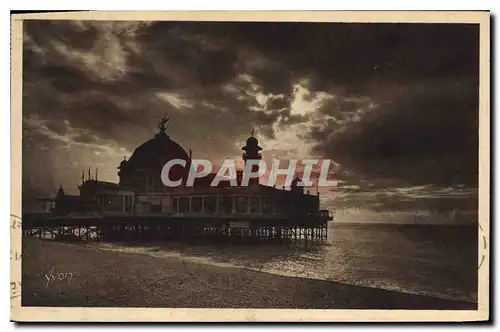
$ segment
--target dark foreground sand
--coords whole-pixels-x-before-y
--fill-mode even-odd
[[[477,303],[459,302],[382,290],[323,281],[281,276],[235,268],[210,266],[187,262],[177,258],[166,259],[134,254],[109,251],[73,244],[69,244],[23,238],[22,306],[132,307],[220,308],[309,308],[376,309],[476,309]]]

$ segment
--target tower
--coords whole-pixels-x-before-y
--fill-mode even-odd
[[[251,136],[247,139],[246,144],[242,149],[244,152],[242,156],[246,166],[247,160],[261,160],[262,157],[260,153],[262,149],[259,145],[258,139],[254,137],[254,132],[252,129]],[[249,178],[249,185],[259,185],[259,178]],[[258,169],[258,165],[253,165],[251,171],[255,173]]]
[[[303,193],[304,191],[304,185],[301,179],[297,176],[296,176],[292,182],[290,188],[292,192]]]

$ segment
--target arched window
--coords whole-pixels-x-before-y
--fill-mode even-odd
[[[250,197],[249,198],[249,203],[250,213],[260,213],[260,197],[258,196],[252,196]]]
[[[273,201],[269,198],[271,197],[262,197],[262,212],[265,213],[272,213],[273,209]]]
[[[204,199],[204,213],[215,213],[216,211],[217,201],[217,197],[215,196],[205,196]]]
[[[196,196],[191,198],[191,212],[194,213],[201,213],[202,211],[202,197],[200,196]]]
[[[236,213],[247,213],[247,197],[241,196],[237,197],[236,198]]]

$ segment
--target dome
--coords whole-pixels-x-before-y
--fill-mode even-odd
[[[257,138],[253,136],[253,132],[252,131],[252,136],[250,137],[246,140],[246,145],[241,149],[248,152],[249,151],[259,151],[263,149],[258,145],[259,143]]]
[[[161,131],[151,139],[145,142],[136,148],[128,161],[120,165],[120,182],[124,184],[135,186],[139,185],[145,178],[153,178],[155,186],[161,186],[161,172],[165,164],[169,161],[175,159],[186,160],[186,167],[179,165],[174,165],[170,171],[170,180],[175,181],[185,177],[189,168],[190,160],[189,156],[181,146],[162,131]]]
[[[158,133],[155,137],[145,142],[136,148],[127,163],[127,167],[141,168],[144,169],[157,168],[159,165],[161,170],[166,162],[175,159],[180,159],[188,161],[189,157],[185,150],[176,142],[170,139],[170,137],[164,133]]]
[[[246,142],[247,146],[258,146],[258,142],[257,138],[256,138],[252,136],[253,137],[249,137]]]

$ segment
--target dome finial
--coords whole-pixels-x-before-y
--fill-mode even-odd
[[[165,114],[163,118],[162,118],[158,124],[158,127],[162,133],[163,132],[166,130],[166,126],[165,126],[168,121],[169,121],[170,117],[167,118],[167,112],[165,112]]]
[[[251,134],[251,137],[254,137],[255,131],[255,129],[253,128],[250,134]]]

